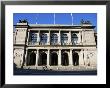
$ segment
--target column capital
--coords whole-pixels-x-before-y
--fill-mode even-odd
[[[70,29],[69,32],[72,32]]]
[[[81,51],[84,51],[84,49],[81,49]]]
[[[69,49],[72,51],[74,49]]]

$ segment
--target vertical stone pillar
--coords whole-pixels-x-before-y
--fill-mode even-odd
[[[83,66],[84,64],[84,60],[83,53],[83,49],[81,49],[79,56],[79,66]]]
[[[49,62],[50,56],[50,50],[48,48],[47,57],[47,66],[49,66]]]
[[[84,65],[88,64],[86,63],[87,57],[87,50],[84,49],[83,53],[84,57]]]
[[[40,46],[40,31],[38,31],[38,42]]]
[[[82,33],[82,45],[84,40],[84,38],[83,40],[84,34],[83,30]]]
[[[36,55],[36,66],[38,66],[39,54],[39,50],[37,50]]]
[[[59,45],[61,45],[61,31],[59,29],[59,33],[58,40]]]
[[[85,30],[83,30],[82,33],[82,43],[84,46],[85,42]]]
[[[59,49],[58,60],[58,66],[61,66],[61,49]]]
[[[28,45],[30,41],[29,42],[30,34],[29,36],[30,32],[28,30],[27,39],[27,43],[26,44]]]
[[[72,49],[70,49],[69,61],[69,65],[72,66],[73,64],[72,52]]]
[[[28,54],[28,49],[26,49],[25,59],[24,64],[25,67],[27,64],[28,55],[27,52]]]
[[[69,31],[69,44],[71,45],[72,44],[71,39],[71,31]]]
[[[79,31],[79,37],[78,35],[79,39],[79,43],[80,45],[82,41],[81,38],[81,31]]]
[[[49,29],[48,40],[47,42],[49,46],[50,44],[50,31]]]

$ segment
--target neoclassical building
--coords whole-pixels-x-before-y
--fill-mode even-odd
[[[48,24],[27,24],[29,23],[25,21],[21,21],[15,25],[14,26],[14,44],[13,54],[14,58],[14,64],[15,64],[17,68],[32,69],[38,69],[42,70],[45,66],[47,69],[56,70],[73,70],[78,68],[79,69],[88,69],[86,68],[94,69],[92,68],[97,69],[97,49],[96,45],[97,40],[95,31],[94,30],[95,26],[88,22],[83,22],[79,25],[62,25],[54,24],[56,25]]]

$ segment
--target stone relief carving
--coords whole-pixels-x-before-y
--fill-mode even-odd
[[[19,23],[27,23],[27,19],[23,19],[25,20],[19,20]]]
[[[82,19],[81,20],[81,24],[91,24],[91,22],[89,20],[85,21]]]

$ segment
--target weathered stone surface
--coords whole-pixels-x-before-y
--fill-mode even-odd
[[[95,30],[91,29],[92,25],[87,24],[83,24],[89,28],[85,29],[85,28],[83,29],[81,28],[83,25],[77,27],[73,25],[70,29],[66,27],[69,27],[69,25],[63,26],[57,25],[31,25],[27,23],[17,23],[17,26],[21,25],[20,26],[19,28],[17,27],[14,33],[14,38],[13,36],[14,42],[14,64],[15,64],[17,68],[32,69],[43,70],[47,70],[66,71],[73,71],[90,70],[97,69],[97,51],[95,39],[94,35],[94,31]],[[47,42],[45,43],[41,43],[41,38],[42,40],[41,34],[42,34],[44,33],[48,36],[46,37]],[[31,41],[29,41],[33,38],[30,36],[32,32],[36,34],[36,39],[38,39],[34,43]],[[58,36],[58,42],[52,43],[52,34],[54,34]],[[67,40],[62,43],[62,37],[63,33],[65,36],[66,34]],[[66,59],[68,60],[63,61],[62,58],[62,56],[64,60],[63,53],[65,53],[67,54]],[[74,34],[78,37],[77,38],[75,41],[72,36],[72,34]],[[52,53],[56,53],[57,56],[54,56],[57,58],[51,57]],[[78,54],[75,56],[77,59],[76,61],[73,57],[74,52]],[[43,57],[47,59],[43,62],[39,59],[43,58]],[[47,66],[40,66],[39,63],[43,63]],[[52,63],[55,63],[53,62],[58,63],[54,66],[50,65]],[[57,62],[54,61],[52,62],[52,58],[58,60],[56,60]],[[63,63],[67,64],[67,66],[63,66]],[[41,53],[45,53],[47,55],[42,56],[43,54]],[[32,58],[35,58],[34,62],[33,62]],[[25,27],[23,25],[29,25]],[[56,27],[59,26],[60,26],[60,28]],[[74,41],[74,43],[73,44],[73,39]],[[30,26],[29,28],[27,27]],[[32,56],[30,55],[33,54]],[[55,28],[53,27],[55,26]]]

